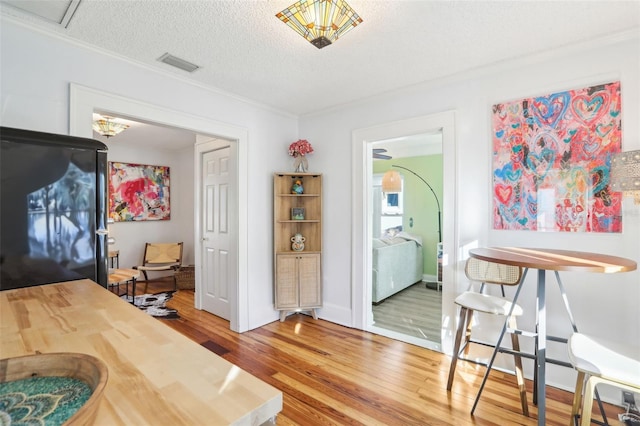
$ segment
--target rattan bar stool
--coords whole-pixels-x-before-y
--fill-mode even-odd
[[[465,274],[472,284],[481,283],[479,292],[470,290],[461,294],[455,299],[455,303],[460,306],[460,311],[449,374],[447,386],[447,391],[451,390],[458,360],[468,361],[487,367],[488,363],[467,358],[470,343],[478,344],[495,348],[494,344],[476,340],[471,338],[473,312],[478,312],[495,315],[507,316],[513,304],[505,298],[504,287],[518,285],[523,277],[523,269],[519,267],[489,262],[470,257],[465,264]],[[527,416],[529,415],[521,357],[514,353],[516,376],[523,414]],[[484,294],[485,284],[496,284],[501,286],[502,297]],[[516,317],[522,315],[523,311],[521,307],[516,305],[513,310],[512,316],[508,319],[509,323],[509,329],[517,330]],[[511,332],[512,352],[520,352],[518,335]],[[464,333],[464,343],[462,337]]]
[[[580,417],[581,426],[589,426],[591,422],[591,414],[594,397],[597,396],[596,386],[601,383],[613,386],[636,393],[640,393],[640,361],[626,357],[612,350],[591,337],[575,332],[569,339],[568,348],[570,362],[578,372],[571,417],[570,426]],[[602,407],[599,403],[605,424],[608,424]]]

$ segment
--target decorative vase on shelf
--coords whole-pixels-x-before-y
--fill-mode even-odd
[[[308,169],[308,162],[305,156],[304,155],[296,154],[294,157],[294,172],[299,173],[306,173]]]
[[[300,252],[298,251],[303,251],[305,247],[304,243],[307,239],[299,233],[297,233],[292,237],[291,238],[292,246],[292,250],[295,251]]]
[[[294,157],[294,173],[306,173],[308,169],[308,163],[305,157],[306,154],[309,154],[314,152],[313,148],[308,141],[303,139],[300,139],[290,144],[288,150],[288,154]]]

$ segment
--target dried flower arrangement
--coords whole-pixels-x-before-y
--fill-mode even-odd
[[[299,155],[303,156],[314,152],[313,148],[307,140],[301,139],[297,141],[290,144],[288,151],[289,155],[294,157]]]

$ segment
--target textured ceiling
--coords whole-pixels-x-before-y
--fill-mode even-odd
[[[294,0],[127,0],[82,0],[66,28],[47,21],[27,16],[3,4],[2,12],[120,55],[196,82],[297,115],[308,114],[396,89],[520,57],[631,30],[640,31],[640,1],[470,1],[348,0],[364,22],[335,43],[319,51],[273,15],[291,4]],[[191,74],[158,62],[157,58],[167,52],[203,67]]]

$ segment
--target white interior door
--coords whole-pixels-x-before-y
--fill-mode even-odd
[[[202,198],[201,208],[202,228],[201,244],[202,278],[201,286],[202,296],[202,308],[210,313],[228,320],[230,319],[230,310],[229,293],[237,279],[237,257],[236,252],[233,248],[235,239],[233,228],[229,225],[233,217],[232,206],[233,188],[231,184],[231,175],[230,146],[225,147],[202,153]]]

